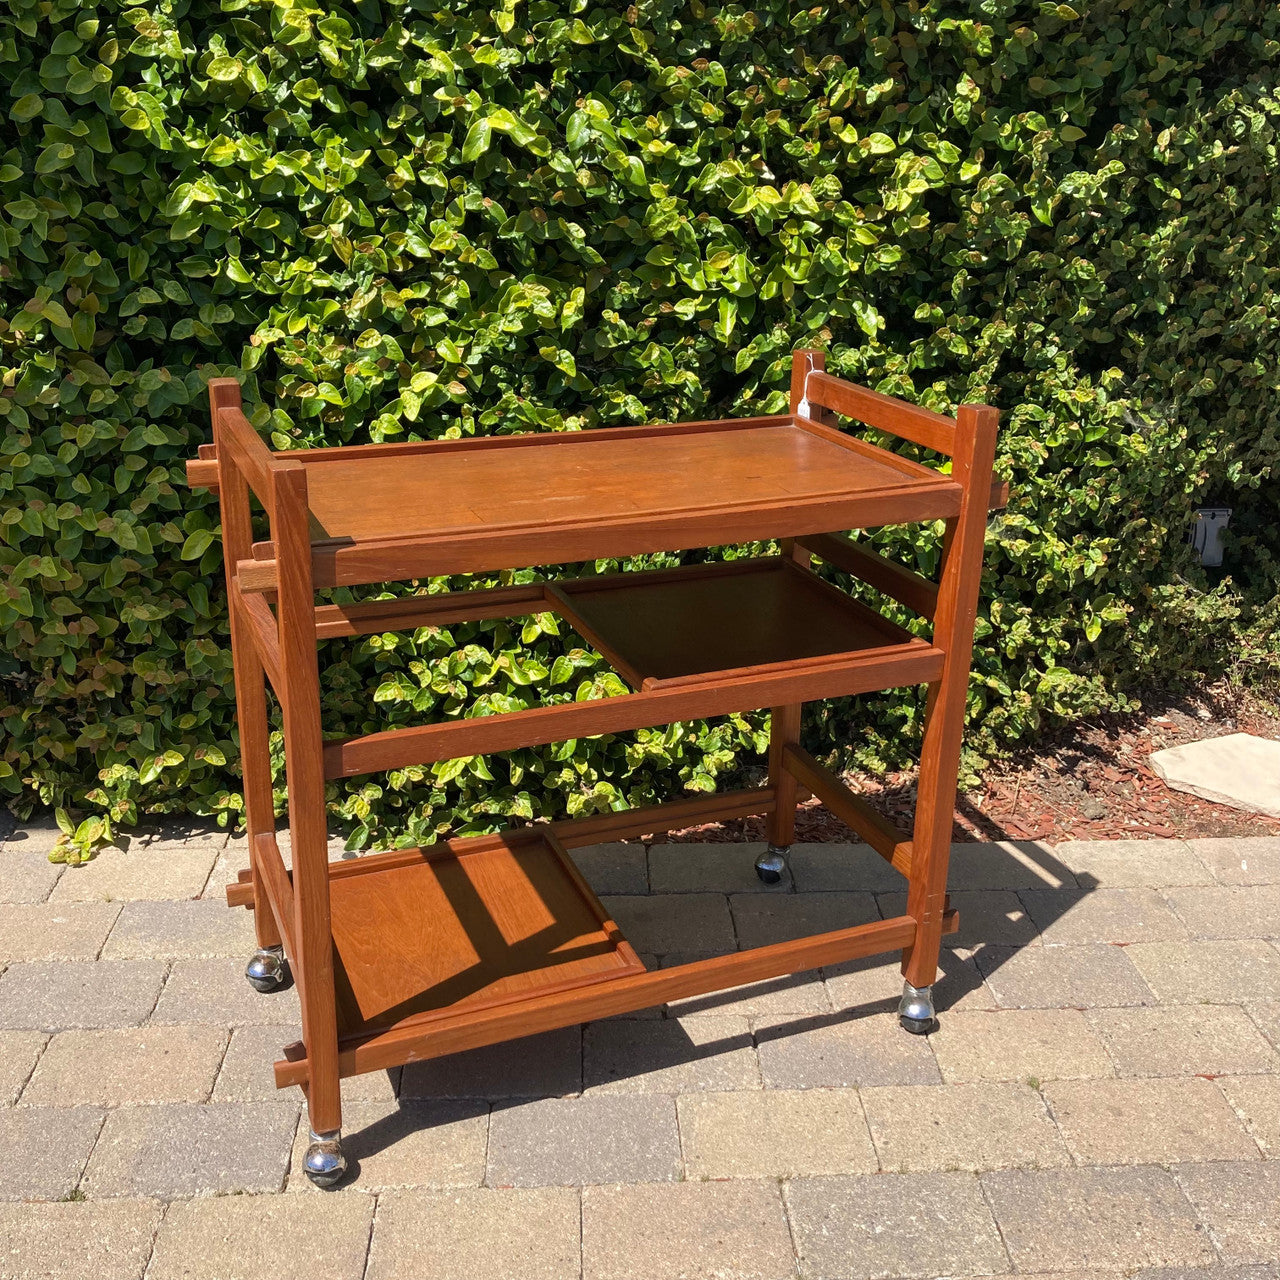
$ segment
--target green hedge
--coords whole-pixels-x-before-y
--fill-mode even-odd
[[[0,15],[0,70],[8,86],[0,171],[4,393],[0,398],[1,787],[19,813],[38,800],[129,823],[148,810],[235,814],[237,760],[214,503],[183,488],[180,465],[208,435],[204,380],[237,371],[276,446],[524,431],[772,411],[783,404],[792,347],[825,346],[833,371],[941,409],[983,398],[1005,410],[1000,463],[1017,496],[992,526],[972,703],[975,743],[988,750],[1121,701],[1139,684],[1234,666],[1256,672],[1277,659],[1280,264],[1276,138],[1280,8],[1270,3],[939,4],[636,3],[624,10],[580,0],[313,5],[303,0],[159,0],[147,5],[6,0]],[[361,840],[484,827],[506,816],[582,810],[647,798],[668,784],[707,789],[754,762],[763,720],[752,717],[407,771],[332,795]],[[327,726],[343,729],[607,692],[611,677],[546,619],[328,645]],[[915,727],[919,703],[908,697],[837,709],[809,727],[816,747],[876,759]],[[1208,582],[1184,542],[1191,509],[1206,500],[1234,507],[1226,579]],[[885,531],[878,540],[929,568],[936,535]]]

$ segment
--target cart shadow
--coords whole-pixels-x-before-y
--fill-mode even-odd
[[[877,955],[806,973],[792,974],[677,1002],[660,1017],[621,1017],[588,1024],[584,1031],[583,1089],[587,1091],[663,1071],[677,1070],[736,1052],[753,1049],[895,1013],[898,1002],[898,956]],[[952,865],[958,870],[951,900],[960,908],[961,932],[944,939],[933,997],[942,1022],[937,1034],[945,1034],[945,1017],[1025,948],[1040,946],[1044,932],[1066,916],[1098,884],[1092,876],[1072,872],[1044,843],[1010,838],[987,820],[986,829],[994,839],[988,844],[954,846]],[[352,1165],[387,1148],[418,1127],[432,1128],[462,1116],[525,1106],[535,1098],[495,1095],[469,1102],[448,1099],[448,1118],[431,1118],[431,1108],[446,1101],[402,1099],[397,1110],[349,1136],[344,1145]],[[884,989],[884,997],[861,999],[827,1011],[785,1013],[786,994],[821,980],[834,1001],[840,998],[831,985]],[[695,1041],[683,1019],[722,1012],[745,1017],[746,1008],[755,1028]],[[548,1039],[536,1035],[525,1040],[519,1071],[535,1079],[546,1067],[542,1055],[557,1052]],[[880,893],[878,899],[884,915],[904,912],[903,894]],[[1036,892],[1034,919],[1019,895]],[[770,1012],[771,998],[779,998],[783,1011]],[[976,919],[965,925],[965,906]],[[1001,908],[1005,908],[1006,925],[1000,925]],[[523,1091],[513,1080],[512,1095]]]

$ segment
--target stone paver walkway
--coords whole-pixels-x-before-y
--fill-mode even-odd
[[[221,889],[245,860],[244,846],[220,836],[146,840],[65,871],[45,860],[55,832],[32,826],[0,845],[0,1277],[225,1280],[842,1280],[1011,1274],[1091,1280],[1278,1280],[1280,1231],[1280,839],[956,846],[951,889],[965,928],[946,950],[938,1033],[914,1040],[896,1027],[897,970],[892,960],[851,964],[344,1083],[347,1150],[358,1170],[343,1190],[319,1194],[300,1173],[300,1096],[273,1090],[270,1063],[298,1032],[296,992],[257,995],[241,977],[253,941],[250,914],[225,908]],[[897,874],[862,847],[809,845],[794,850],[794,881],[766,891],[751,872],[756,845],[611,845],[580,852],[581,866],[640,950],[658,964],[901,912]]]

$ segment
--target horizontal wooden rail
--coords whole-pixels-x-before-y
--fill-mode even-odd
[[[920,641],[844,656],[844,662],[796,662],[788,671],[732,677],[722,672],[719,684],[653,690],[588,701],[533,708],[524,711],[404,728],[330,742],[324,748],[326,778],[337,778],[610,733],[627,731],[680,721],[703,719],[763,708],[931,682],[941,676],[944,654]]]
[[[666,832],[711,821],[768,814],[777,804],[772,786],[698,796],[683,800],[557,821],[547,824],[547,829],[567,849],[661,832]],[[417,860],[420,850],[415,849],[366,854],[358,859],[330,863],[331,876],[336,868],[356,867],[371,871],[398,865],[408,865]],[[253,907],[251,871],[245,870],[225,889],[229,906]],[[461,837],[448,843],[456,853],[465,852],[469,843],[492,840],[492,836]]]
[[[823,407],[950,457],[956,451],[956,420],[819,371],[811,371],[804,380],[804,395],[809,404]]]
[[[897,564],[854,542],[844,535],[820,534],[797,539],[797,544],[822,560],[870,585],[928,619],[933,619],[937,606],[938,588],[936,584],[911,570]]]
[[[405,597],[356,603],[318,606],[315,611],[317,639],[330,639],[432,626],[443,627],[471,621],[524,616],[532,613],[557,611],[557,607],[548,601],[545,584],[540,582],[524,585]]]
[[[848,789],[838,777],[796,744],[788,744],[783,751],[783,763],[788,772],[823,802],[827,809],[853,829],[874,849],[906,877],[910,877],[912,862],[912,842],[867,802]]]
[[[447,1010],[420,1016],[371,1037],[349,1041],[339,1052],[340,1075],[347,1076],[458,1052],[694,996],[907,947],[915,940],[916,920],[906,915],[658,970],[647,971],[551,995],[535,996],[500,1010]],[[276,1087],[306,1084],[309,1072],[303,1047],[296,1043],[285,1048],[285,1059],[275,1064]],[[954,931],[958,919],[953,911],[944,918],[944,931]]]
[[[216,494],[219,490],[218,465],[216,457],[201,457],[187,461],[185,468],[187,485],[193,489],[206,489]]]
[[[279,584],[277,560],[262,560],[250,559],[238,561],[236,565],[236,577],[243,592],[263,593],[276,592]]]

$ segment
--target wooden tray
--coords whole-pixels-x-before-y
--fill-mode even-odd
[[[362,867],[359,859],[333,866],[330,888],[340,1038],[359,1037],[397,1025],[427,1022],[643,971],[644,967],[556,839],[542,828],[428,848],[399,851]]]
[[[902,520],[946,518],[959,510],[961,486],[949,477],[806,419],[771,418],[287,452],[276,455],[305,466],[310,513],[314,584],[318,587],[604,558],[860,527]]]
[[[559,601],[562,614],[636,690],[653,690],[722,679],[726,676],[831,660],[842,662],[860,654],[899,652],[907,659],[932,652],[932,647],[784,557],[770,557],[694,566],[674,570],[610,575],[548,584],[548,594]]]

